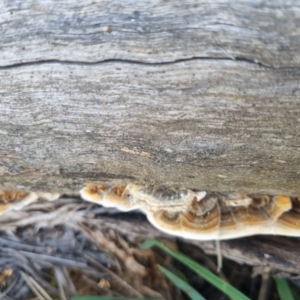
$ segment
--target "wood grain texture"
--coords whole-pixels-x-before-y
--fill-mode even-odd
[[[17,0],[0,3],[0,188],[77,194],[86,182],[115,184],[132,182],[177,185],[215,192],[242,191],[249,193],[284,194],[290,196],[300,196],[299,114],[300,110],[300,41],[299,37],[300,7],[293,1],[239,1],[225,0],[217,3],[204,1],[94,1],[44,1],[34,2]],[[251,248],[244,240],[224,242],[225,255],[233,259],[248,262],[250,257],[242,254],[256,249],[262,256],[265,248],[276,249],[263,238]],[[284,248],[293,252],[293,262],[287,270],[299,270],[297,244]],[[250,262],[276,264],[259,257]],[[290,253],[277,251],[278,261]]]
[[[5,66],[15,64],[49,60],[94,62],[112,59],[118,59],[151,63],[168,62],[195,57],[217,59],[244,59],[274,67],[299,67],[300,63],[299,43],[300,7],[293,1],[278,0],[270,2],[258,0],[236,2],[231,0],[217,1],[165,1],[161,0],[151,1],[119,1],[115,0],[95,1],[90,0],[68,1],[42,1],[36,2],[16,0],[12,1],[2,1],[0,8],[1,49],[0,65]]]
[[[299,176],[299,126],[300,103],[298,94],[292,92],[299,87],[300,71],[296,69],[272,69],[245,62],[204,60],[193,60],[174,64],[144,65],[131,63],[107,62],[94,65],[74,65],[54,63],[22,66],[0,70],[2,80],[0,86],[2,99],[0,103],[1,153],[1,183],[4,188],[15,186],[70,193],[78,190],[82,184],[89,181],[123,183],[134,181],[150,183],[178,184],[191,188],[197,188],[202,190],[260,192],[271,194],[300,195]],[[133,152],[124,151],[124,147],[137,151]],[[151,153],[151,158],[141,153]]]
[[[0,120],[0,187],[73,193],[77,193],[82,185],[88,181],[122,183],[137,181],[144,183],[177,184],[191,188],[220,191],[237,190],[275,194],[299,195],[299,100],[300,60],[298,28],[300,21],[300,7],[285,1],[275,1],[270,5],[263,1],[241,2],[223,1],[219,3],[166,1],[119,2],[115,1],[42,1],[38,2],[10,1],[0,4],[0,25],[1,31],[0,68],[1,83]]]

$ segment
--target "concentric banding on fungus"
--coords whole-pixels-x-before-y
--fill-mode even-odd
[[[300,198],[280,196],[260,195],[247,195],[243,193],[213,193],[197,192],[183,188],[149,185],[145,186],[130,184],[126,186],[107,187],[102,185],[91,185],[80,191],[83,198],[89,201],[111,207],[115,207],[123,211],[128,211],[134,209],[140,209],[146,214],[150,223],[160,230],[169,234],[185,238],[200,240],[229,239],[258,234],[279,234],[289,236],[300,236]]]

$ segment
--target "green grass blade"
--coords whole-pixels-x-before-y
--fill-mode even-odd
[[[161,300],[163,299],[151,298],[136,298],[120,297],[116,297],[98,296],[74,296],[76,297],[72,297],[71,300]]]
[[[205,300],[205,298],[200,294],[192,287],[187,283],[183,280],[165,268],[159,265],[159,268],[163,274],[171,280],[174,284],[176,286],[183,291],[193,300]]]
[[[238,300],[250,300],[250,299],[232,286],[205,268],[199,265],[194,261],[190,259],[184,255],[170,249],[162,243],[154,239],[149,239],[139,246],[142,249],[147,249],[153,246],[156,246],[163,250],[167,253],[180,261],[209,282],[228,296],[233,299]]]
[[[275,280],[279,296],[281,300],[294,300],[294,298],[292,294],[292,292],[288,284],[287,280],[279,278],[275,278]]]

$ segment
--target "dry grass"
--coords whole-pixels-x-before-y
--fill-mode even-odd
[[[3,299],[49,299],[68,299],[76,295],[103,295],[141,297],[145,296],[169,299],[180,299],[180,294],[178,290],[170,285],[158,269],[156,259],[152,250],[141,250],[113,230],[104,227],[97,221],[103,213],[115,213],[114,209],[110,211],[83,202],[79,199],[71,199],[65,198],[53,203],[46,202],[32,205],[21,211],[8,213],[1,217],[0,226],[1,231],[0,238],[0,271],[1,269],[0,280]]]
[[[118,223],[119,214],[116,210],[98,207],[74,198],[62,198],[55,202],[36,203],[17,212],[12,211],[2,216],[0,223],[0,282],[1,292],[0,299],[48,299],[58,299],[67,300],[76,295],[96,295],[121,296],[141,298],[146,297],[179,300],[187,298],[163,276],[157,265],[162,265],[181,277],[186,278],[189,283],[208,299],[227,299],[224,295],[201,278],[163,252],[157,249],[141,250],[138,246],[140,241],[149,237],[153,237],[155,232],[141,226],[139,221],[145,218],[138,213],[125,214],[127,218],[136,223],[135,227],[120,227]],[[261,275],[266,273],[264,269],[258,271],[250,267],[240,265],[225,259],[223,271],[218,275],[224,280],[232,284],[253,299],[267,299],[271,297],[276,300],[277,294],[272,292],[274,284],[271,279],[271,272],[263,281]],[[179,240],[165,240],[169,247],[184,253],[212,271],[217,272],[216,259],[206,255],[197,247]],[[106,218],[114,216],[115,223],[106,223]],[[265,289],[263,298],[260,298],[261,289]]]

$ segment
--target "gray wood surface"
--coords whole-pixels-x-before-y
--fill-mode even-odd
[[[145,183],[178,184],[192,188],[221,191],[238,190],[273,193],[296,194],[300,192],[299,175],[299,97],[290,93],[299,86],[300,70],[271,70],[248,62],[193,60],[171,64],[154,65],[142,65],[133,63],[109,62],[91,65],[48,63],[20,66],[0,71],[2,96],[0,105],[1,119],[1,185],[20,185],[32,189],[72,192],[77,191],[82,183],[94,181],[111,183],[137,181]]]
[[[41,1],[37,3],[22,1],[10,1],[0,6],[1,47],[0,52],[1,99],[0,104],[0,188],[19,188],[76,193],[83,184],[90,181],[113,183],[136,181],[144,183],[177,184],[193,188],[219,191],[238,190],[276,194],[300,195],[299,147],[300,43],[298,30],[300,23],[300,6],[284,1],[274,1],[270,4],[264,1],[207,3],[200,1],[136,1],[99,1]]]
[[[112,184],[133,182],[177,185],[210,191],[242,191],[253,193],[300,195],[299,177],[300,117],[300,7],[296,2],[282,0],[270,1],[174,1],[45,1],[21,1],[0,2],[0,188],[51,191],[69,194],[77,194],[82,185],[91,181]]]
[[[146,0],[136,1],[129,0],[125,1],[111,0],[95,1],[89,0],[53,1],[33,1],[14,0],[0,2],[1,50],[0,65],[5,66],[16,64],[52,60],[93,63],[105,60],[117,59],[149,63],[171,62],[186,59],[242,59],[272,67],[300,67],[299,41],[300,7],[297,1],[274,0],[270,1],[234,1],[230,0],[214,1],[193,0],[181,1]]]

